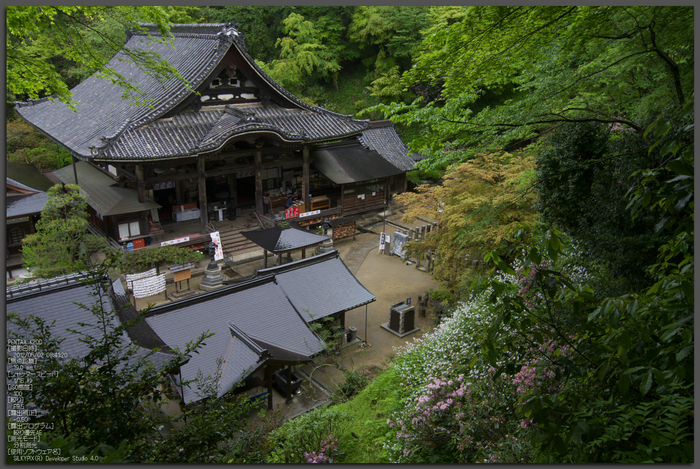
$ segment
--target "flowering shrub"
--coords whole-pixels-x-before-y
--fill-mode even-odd
[[[405,407],[393,415],[387,422],[391,428],[395,428],[397,442],[392,449],[394,462],[442,462],[461,463],[484,462],[524,462],[529,460],[527,445],[523,444],[521,434],[525,431],[508,410],[514,405],[512,386],[505,380],[493,380],[493,368],[485,379],[470,381],[463,373],[454,378],[435,378],[420,390],[417,396],[407,401]]]
[[[515,385],[505,376],[495,378],[494,369],[482,357],[482,344],[494,314],[487,292],[462,303],[439,327],[399,349],[399,355],[393,365],[402,384],[414,391],[402,407],[386,421],[392,429],[391,442],[384,446],[390,450],[393,462],[428,463],[460,462],[522,462],[530,460],[529,446],[521,436],[528,430],[520,426],[520,420],[513,411],[518,399]],[[517,292],[516,279],[513,275],[513,292]],[[503,329],[502,334],[511,335],[510,329]]]
[[[315,451],[310,453],[304,452],[305,462],[308,463],[332,463],[334,458],[339,454],[337,447],[338,445],[338,439],[331,434],[330,434],[327,440],[321,440],[321,449],[317,454]]]
[[[529,352],[539,355],[542,359],[534,358],[526,365],[523,365],[520,371],[512,377],[512,381],[516,388],[517,394],[522,398],[530,393],[541,396],[545,394],[549,394],[559,392],[562,388],[560,377],[563,367],[555,363],[551,357],[568,355],[569,347],[565,345],[560,347],[554,340],[551,340],[539,346],[537,350],[530,348]]]
[[[338,411],[332,407],[312,411],[287,422],[282,426],[274,430],[270,436],[276,448],[269,455],[268,462],[294,464],[307,462],[314,463],[333,462],[334,459],[343,455],[338,446],[338,439],[333,435],[341,435],[343,430],[349,419],[348,415]]]

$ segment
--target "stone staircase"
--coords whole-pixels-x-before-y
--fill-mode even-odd
[[[220,237],[224,254],[225,257],[231,259],[235,256],[257,250],[262,256],[262,248],[257,245],[246,238],[239,232],[246,231],[249,229],[244,229],[242,230],[231,230],[220,232]]]

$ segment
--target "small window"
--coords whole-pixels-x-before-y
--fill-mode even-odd
[[[140,226],[138,221],[135,221],[127,223],[122,223],[118,225],[120,239],[128,238],[140,235]]]
[[[25,235],[25,231],[21,228],[15,227],[9,230],[9,236],[10,244],[14,245],[15,244],[21,244],[21,242]]]

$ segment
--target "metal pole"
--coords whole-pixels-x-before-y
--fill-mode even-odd
[[[359,346],[362,348],[366,348],[370,346],[371,345],[367,343],[367,315],[368,305],[366,305],[365,318],[365,333],[363,339],[363,343]]]

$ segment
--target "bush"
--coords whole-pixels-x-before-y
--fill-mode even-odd
[[[371,382],[371,378],[359,371],[353,370],[348,370],[343,373],[344,382],[338,385],[338,394],[339,392],[338,400],[343,401],[349,399],[363,389]]]
[[[307,462],[309,455],[315,453],[315,457],[321,453],[323,449],[327,448],[329,440],[336,443],[332,445],[334,457],[342,455],[334,435],[339,435],[350,420],[348,415],[332,408],[323,408],[302,415],[293,420],[289,421],[283,426],[273,432],[272,437],[275,448],[270,454],[267,462],[276,463],[294,464]]]

